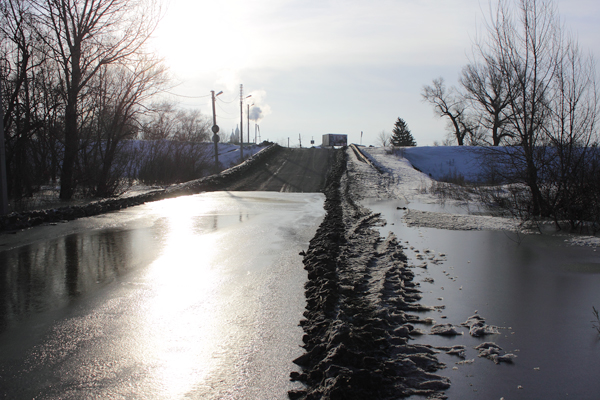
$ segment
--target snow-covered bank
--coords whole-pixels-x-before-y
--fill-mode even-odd
[[[444,213],[415,210],[407,210],[404,216],[404,220],[408,226],[430,227],[434,228],[452,230],[482,230],[486,229],[493,230],[519,230],[519,225],[517,220],[500,217],[477,215],[448,214]]]
[[[374,172],[366,172],[370,168],[365,165],[348,166],[357,171],[356,176],[363,183],[364,191],[360,194],[364,198],[395,199],[399,200],[399,205],[408,208],[403,219],[408,225],[453,230],[501,230],[516,231],[522,229],[521,222],[514,218],[480,215],[484,207],[473,198],[463,200],[445,199],[441,200],[436,194],[432,193],[438,179],[454,176],[461,176],[470,181],[476,181],[482,174],[481,149],[476,147],[452,146],[443,146],[439,147],[419,147],[403,148],[393,153],[389,149],[376,147],[360,148],[372,162],[385,174],[378,178]],[[565,240],[574,245],[600,246],[600,238],[595,236],[583,236],[571,235]],[[365,164],[351,158],[349,164]],[[477,215],[472,215],[469,210],[478,210]]]
[[[518,223],[515,219],[467,214],[467,207],[479,208],[479,204],[473,204],[472,200],[466,201],[444,199],[442,208],[440,198],[431,192],[432,187],[436,181],[434,178],[440,178],[449,174],[460,174],[474,178],[479,174],[477,167],[477,152],[453,147],[439,147],[407,148],[392,154],[388,149],[371,147],[362,149],[373,163],[387,174],[387,183],[384,190],[375,191],[372,196],[366,193],[362,196],[395,199],[402,200],[408,210],[405,215],[406,221],[409,225],[448,229],[513,230],[518,227]],[[414,203],[430,205],[432,209],[418,211],[411,208]],[[407,156],[420,166],[417,171]],[[365,189],[369,189],[370,183],[365,181]]]

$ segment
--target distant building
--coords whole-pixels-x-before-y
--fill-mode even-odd
[[[322,146],[326,147],[341,146],[347,146],[347,135],[345,134],[334,134],[330,133],[328,134],[324,134],[323,137]]]
[[[235,134],[233,130],[233,128],[230,138],[230,143],[235,144],[239,144],[239,137],[240,135],[239,128],[236,124]]]

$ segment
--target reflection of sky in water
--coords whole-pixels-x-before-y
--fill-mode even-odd
[[[26,294],[39,280],[48,283],[36,293],[37,309],[12,320],[10,327],[0,335],[0,365],[6,366],[0,378],[0,385],[9,393],[50,398],[113,397],[160,398],[266,398],[280,392],[282,399],[295,384],[289,381],[289,372],[295,368],[291,360],[300,355],[302,330],[298,325],[304,309],[303,284],[306,278],[298,252],[306,248],[324,214],[322,194],[299,194],[220,192],[161,201],[134,208],[139,220],[128,210],[128,218],[135,220],[134,227],[119,227],[119,213],[114,214],[113,228],[79,233],[0,253],[0,257],[12,264],[11,275],[23,276],[19,285],[4,287],[18,292],[23,304],[31,303],[31,296]],[[31,269],[18,261],[20,251],[22,259],[33,260]]]

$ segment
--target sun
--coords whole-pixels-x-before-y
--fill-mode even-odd
[[[151,45],[165,61],[173,73],[180,76],[192,76],[204,73],[230,69],[234,67],[238,69],[243,68],[250,63],[253,45],[248,43],[248,38],[253,31],[244,15],[248,10],[247,3],[235,0],[215,1],[171,0],[165,7],[165,13],[158,26],[153,36]]]

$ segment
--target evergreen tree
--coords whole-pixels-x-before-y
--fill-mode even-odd
[[[390,140],[391,144],[395,147],[406,146],[416,146],[417,144],[410,131],[406,123],[402,118],[398,118],[392,130],[393,134]]]

